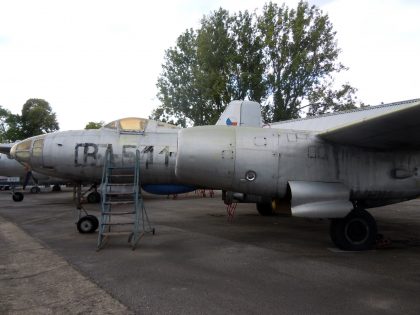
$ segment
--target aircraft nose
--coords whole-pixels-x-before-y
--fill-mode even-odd
[[[17,143],[11,148],[10,153],[11,156],[18,161],[23,162],[28,162],[30,158],[31,152],[30,153],[32,143],[32,139],[27,139]]]

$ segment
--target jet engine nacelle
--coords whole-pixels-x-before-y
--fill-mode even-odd
[[[265,196],[280,196],[286,193],[287,182],[279,184],[278,167],[278,131],[274,130],[258,128],[237,128],[218,126],[203,126],[180,130],[178,141],[178,149],[175,172],[178,179],[187,184],[196,184],[201,183],[204,187],[213,188]]]

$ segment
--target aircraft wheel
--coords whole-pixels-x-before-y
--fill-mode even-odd
[[[60,192],[61,190],[61,186],[59,185],[55,185],[52,187],[52,191],[55,192]]]
[[[334,244],[339,248],[343,250],[350,250],[354,251],[367,250],[372,248],[376,242],[377,228],[375,219],[366,210],[360,209],[362,210],[352,210],[344,219],[332,219],[330,227],[330,237]]]
[[[21,202],[24,198],[24,197],[23,193],[19,192],[14,192],[16,193],[13,193],[12,197],[13,201],[17,202]]]
[[[257,210],[261,216],[270,216],[274,215],[274,210],[273,212],[272,204],[270,203],[258,203],[256,204]]]
[[[86,216],[81,217],[77,223],[77,228],[79,232],[79,233],[83,234],[90,233],[94,233],[97,227],[98,227],[97,220],[94,216],[90,215],[86,215]]]
[[[36,186],[35,186],[31,188],[30,191],[32,193],[39,193],[40,192],[40,188]]]
[[[99,226],[99,221],[97,217],[93,215],[87,215],[87,216],[92,218],[94,222],[94,231],[96,231]]]
[[[97,192],[92,192],[88,194],[87,199],[88,203],[98,203],[100,202],[100,198],[101,198],[99,193]]]

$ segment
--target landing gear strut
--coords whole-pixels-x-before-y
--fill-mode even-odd
[[[83,195],[81,191],[81,184],[77,184],[75,188],[75,192],[76,210],[78,213],[78,218],[76,223],[78,231],[83,234],[90,233],[94,233],[97,229],[99,225],[99,221],[97,217],[93,215],[89,215],[87,211],[83,208],[82,203],[82,197]],[[96,192],[99,195],[96,191],[91,193],[91,194]],[[88,197],[89,200],[89,194]],[[92,186],[95,187],[97,186]]]
[[[339,248],[343,250],[349,250],[356,251],[372,249],[376,241],[377,233],[377,227],[375,219],[370,214],[370,213],[363,209],[355,209],[348,214],[345,218],[339,219],[332,219],[330,227],[330,237],[334,244]]]

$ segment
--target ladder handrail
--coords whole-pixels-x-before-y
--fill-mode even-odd
[[[134,205],[134,211],[125,213],[124,214],[130,215],[134,214],[133,229],[130,234],[129,241],[134,249],[137,243],[144,234],[151,231],[154,235],[154,229],[151,225],[147,214],[141,194],[141,156],[139,148],[136,150],[134,163],[126,167],[119,167],[115,168],[112,164],[112,147],[109,145],[106,151],[101,183],[102,199],[101,216],[98,239],[98,250],[104,245],[108,236],[111,235],[111,225],[117,225],[122,223],[115,222],[111,222],[112,209],[112,205],[117,204],[121,205],[127,202],[122,200],[113,202],[113,196],[119,193],[119,191],[111,192],[112,186],[114,184],[113,180],[110,180],[111,176],[119,176],[118,174],[114,174],[112,170],[119,169],[131,169],[133,173],[130,181],[125,183],[130,186],[133,185],[133,189],[131,192]],[[113,214],[123,215],[122,212],[117,212]]]

